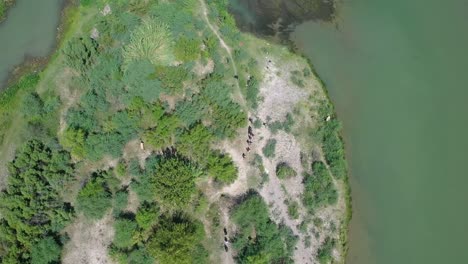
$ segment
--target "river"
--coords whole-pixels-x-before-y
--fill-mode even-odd
[[[468,252],[465,248],[468,243],[468,211],[466,207],[468,200],[467,154],[468,144],[468,51],[468,1],[412,0],[346,0],[339,3],[336,23],[322,22],[306,22],[297,27],[290,37],[302,53],[309,57],[326,85],[339,117],[344,125],[343,136],[345,140],[349,164],[353,203],[353,217],[350,228],[350,249],[347,260],[348,264],[418,264],[467,263]],[[231,0],[233,12],[239,25],[245,30],[269,34],[272,28],[262,23],[266,12],[274,13],[261,8],[265,1],[257,0]],[[271,18],[268,23],[274,24]]]
[[[28,57],[43,57],[48,55],[54,47],[60,16],[60,11],[63,4],[63,0],[17,0],[15,5],[9,10],[7,19],[0,23],[0,87],[4,84],[14,67],[22,63]]]
[[[418,264],[465,263],[468,259],[468,227],[467,193],[468,136],[468,51],[468,1],[404,0],[353,0],[344,2],[339,8],[337,25],[307,21],[296,29],[292,38],[304,53],[311,58],[320,76],[325,82],[340,118],[344,124],[344,134],[351,173],[354,214],[350,235],[350,249],[347,264]]]

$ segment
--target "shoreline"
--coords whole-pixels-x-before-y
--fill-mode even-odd
[[[46,68],[50,61],[56,56],[56,52],[60,46],[71,24],[70,19],[78,9],[77,9],[79,2],[76,0],[64,0],[60,8],[60,16],[57,28],[55,39],[51,46],[47,56],[33,56],[26,54],[21,63],[13,66],[4,81],[0,81],[0,94],[2,94],[13,85],[18,82],[21,78],[29,73],[34,73],[42,71]],[[5,21],[0,19],[0,24]]]
[[[3,6],[4,9],[2,14],[0,14],[0,24],[6,20],[8,16],[8,14],[11,8],[15,6],[16,2],[16,0],[10,0],[12,1],[2,2],[4,3]],[[4,1],[5,0],[0,0],[0,1]]]

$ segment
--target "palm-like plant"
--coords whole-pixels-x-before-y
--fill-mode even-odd
[[[131,34],[130,43],[123,48],[124,67],[128,66],[131,62],[136,60],[147,59],[155,65],[170,65],[174,60],[174,56],[172,50],[173,43],[171,34],[166,24],[147,19]]]

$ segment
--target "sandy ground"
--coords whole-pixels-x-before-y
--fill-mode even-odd
[[[95,222],[91,222],[82,216],[78,217],[73,224],[66,229],[66,230],[70,237],[70,241],[65,245],[64,254],[62,258],[62,263],[67,264],[110,264],[114,263],[110,259],[107,253],[108,246],[111,244],[114,234],[113,227],[113,219],[111,214],[107,214],[103,219]]]

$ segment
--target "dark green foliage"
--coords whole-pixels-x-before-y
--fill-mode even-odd
[[[282,162],[284,163],[279,163],[276,168],[276,173],[277,177],[281,179],[285,179],[289,178],[294,177],[297,175],[296,171],[288,165],[289,164]]]
[[[95,119],[94,118],[92,113],[82,108],[72,108],[67,112],[67,116],[66,118],[68,126],[75,129],[81,129],[84,131],[92,131],[96,129],[97,127],[97,123]]]
[[[188,78],[188,72],[181,66],[157,66],[154,75],[156,77],[161,81],[162,85],[165,89],[164,91],[169,94],[176,94],[182,92],[183,82]]]
[[[32,120],[38,120],[44,113],[44,103],[37,93],[33,92],[26,95],[23,100],[22,111],[22,112],[27,119]]]
[[[257,101],[259,92],[259,82],[255,76],[251,76],[247,82],[247,87],[246,98],[248,103],[251,108],[256,109],[258,105]]]
[[[149,253],[162,264],[177,264],[204,263],[208,260],[202,258],[207,255],[206,254],[200,244],[200,242],[204,237],[204,231],[201,223],[192,221],[185,216],[180,214],[177,214],[171,217],[162,216],[157,228],[154,236],[149,241],[148,245],[147,245]],[[195,259],[201,262],[194,262]],[[202,250],[200,251],[200,246]]]
[[[112,204],[112,194],[109,189],[106,182],[106,178],[108,177],[107,172],[96,172],[92,177],[79,192],[77,197],[76,204],[77,209],[82,212],[87,217],[91,219],[96,220],[102,218],[106,214],[107,210],[111,208]]]
[[[114,207],[113,205],[114,211],[114,215],[118,215],[119,214],[127,207],[128,203],[128,194],[126,191],[120,190],[121,191],[116,192],[114,199]]]
[[[262,151],[265,157],[270,158],[274,157],[275,156],[276,140],[274,139],[269,139],[266,144],[262,149]]]
[[[278,226],[269,218],[269,214],[267,206],[259,195],[250,193],[249,197],[233,210],[232,219],[236,224],[239,229],[237,234],[233,242],[234,247],[238,250],[238,254],[237,259],[239,263],[251,263],[255,260],[259,263],[292,263],[291,256],[297,239],[293,236],[292,231],[283,226]]]
[[[180,208],[187,207],[195,190],[195,180],[200,174],[199,170],[192,164],[190,162],[179,156],[169,155],[165,155],[157,158],[154,170],[155,172],[151,179],[151,188],[158,199],[161,200],[162,204],[172,207]]]
[[[133,250],[129,255],[127,261],[128,259],[128,264],[152,264],[155,262],[154,258],[150,256],[148,252],[144,249],[136,249],[138,250]]]
[[[339,122],[336,118],[332,118],[328,121],[325,121],[328,116],[333,116],[333,106],[325,102],[321,102],[321,106],[319,109],[320,123],[318,127],[317,134],[322,143],[322,147],[325,155],[325,159],[329,166],[334,177],[341,178],[345,177],[347,172],[347,168],[344,156],[344,146],[341,138],[339,132],[341,128],[341,124]]]
[[[113,245],[121,249],[127,249],[133,246],[135,242],[134,237],[137,231],[137,225],[135,221],[127,219],[119,219],[115,221],[114,226],[115,234],[113,242]]]
[[[278,130],[283,130],[288,133],[291,132],[291,128],[294,124],[294,121],[292,116],[289,112],[286,116],[286,120],[282,121],[284,122],[277,121],[273,122],[274,123],[269,124],[269,128],[272,133],[274,134],[278,132]]]
[[[326,238],[322,245],[319,249],[317,253],[318,261],[319,259],[320,264],[325,264],[330,263],[333,259],[333,257],[332,252],[335,245],[335,240],[328,237],[329,238]]]
[[[74,68],[80,72],[83,73],[92,65],[95,60],[98,53],[98,47],[97,42],[89,37],[82,37],[76,38],[71,39],[63,50],[66,59],[65,60],[68,66]]]
[[[198,39],[183,37],[182,37],[177,40],[174,51],[177,60],[179,60],[185,62],[195,60],[199,57],[201,47],[201,43]]]
[[[155,76],[155,69],[149,60],[142,60],[140,61],[135,61],[131,62],[124,74],[123,78],[123,82],[125,83],[128,94],[128,98],[139,97],[143,98],[147,102],[152,102],[157,100],[162,90],[161,83]]]
[[[324,163],[317,161],[312,164],[313,175],[308,174],[304,175],[304,183],[305,189],[303,199],[303,203],[308,209],[312,211],[321,206],[335,203],[338,195],[330,174]]]
[[[208,114],[209,106],[203,100],[201,96],[197,95],[180,102],[176,105],[176,109],[175,113],[186,127],[190,127],[203,118]]]
[[[237,169],[229,155],[218,153],[215,152],[209,156],[208,165],[208,173],[218,181],[225,183],[230,183],[234,182],[237,177]]]
[[[60,259],[61,250],[61,246],[57,244],[57,242],[51,237],[46,237],[37,242],[33,247],[31,251],[31,263],[38,264],[58,263]]]
[[[35,248],[38,257],[43,243],[37,244],[46,235],[56,235],[70,220],[73,215],[73,210],[63,202],[61,194],[65,185],[72,180],[73,169],[69,154],[65,152],[51,149],[38,141],[28,141],[21,149],[9,167],[8,185],[0,196],[0,213],[3,217],[0,221],[0,241],[2,249],[0,256],[3,263],[29,262],[31,250]]]
[[[213,136],[207,128],[201,124],[197,124],[192,128],[183,132],[177,139],[177,148],[180,153],[200,163],[205,164],[206,154],[209,150],[211,142],[213,141]]]
[[[156,204],[144,203],[143,205],[138,211],[135,217],[135,219],[138,225],[138,227],[144,231],[150,230],[151,229],[157,224],[157,220],[159,215],[159,209]]]
[[[165,114],[159,118],[156,124],[156,127],[150,129],[145,132],[144,137],[146,142],[156,149],[161,149],[169,147],[173,145],[174,139],[174,134],[176,130],[180,125],[180,122],[177,116],[169,115]]]

